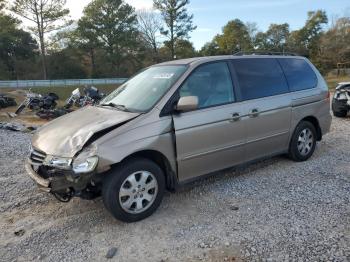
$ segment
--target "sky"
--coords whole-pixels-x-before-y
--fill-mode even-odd
[[[190,41],[193,42],[196,49],[200,49],[205,43],[211,41],[216,34],[220,33],[223,26],[229,21],[237,18],[245,22],[256,22],[258,26],[259,30],[265,31],[271,23],[289,23],[291,30],[300,29],[306,21],[308,11],[320,9],[325,10],[330,20],[333,18],[341,16],[350,16],[350,0],[191,0],[187,10],[195,16],[193,21],[197,28],[191,35]],[[72,19],[78,19],[82,14],[83,9],[91,0],[67,0],[67,6],[70,10]],[[153,0],[125,0],[136,9],[152,8]]]

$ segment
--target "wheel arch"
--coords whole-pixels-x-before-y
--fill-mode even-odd
[[[321,141],[322,139],[322,132],[318,119],[314,116],[307,116],[305,117],[299,121],[295,128],[299,125],[300,122],[305,121],[310,122],[315,128],[316,129],[317,141]]]
[[[131,154],[124,158],[121,162],[127,161],[133,158],[138,158],[138,157],[147,159],[155,163],[161,168],[164,173],[166,181],[166,188],[171,191],[175,190],[177,183],[178,183],[176,174],[174,170],[172,170],[170,162],[165,155],[158,151],[154,150],[143,150]]]

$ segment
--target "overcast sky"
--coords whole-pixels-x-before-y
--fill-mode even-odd
[[[191,34],[191,40],[197,49],[200,49],[205,43],[209,41],[217,34],[221,32],[221,28],[230,20],[237,18],[245,22],[256,22],[260,30],[266,30],[271,23],[289,23],[292,30],[300,28],[304,23],[307,17],[307,12],[311,10],[322,9],[326,11],[330,19],[335,16],[350,16],[350,0],[192,0],[188,8],[190,12],[194,14],[194,24],[198,27],[196,31]],[[70,10],[72,19],[78,19],[82,14],[83,9],[91,0],[67,0],[67,6]],[[125,0],[137,9],[152,8],[153,0]]]

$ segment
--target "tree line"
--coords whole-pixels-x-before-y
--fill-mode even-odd
[[[257,23],[245,23],[238,19],[230,20],[215,37],[197,52],[190,40],[190,33],[197,29],[187,8],[191,0],[154,0],[154,10],[137,10],[122,0],[93,0],[85,7],[82,17],[77,21],[70,21],[69,10],[65,8],[66,0],[16,0],[12,1],[0,0],[0,79],[50,79],[128,77],[142,68],[158,62],[197,56],[224,55],[241,51],[246,52],[250,51],[293,52],[309,57],[316,66],[324,73],[340,65],[350,62],[350,17],[340,17],[330,23],[325,12],[321,10],[310,11],[302,29],[291,31],[289,24],[271,24],[265,32],[259,31]],[[24,27],[20,19],[28,21],[29,27]]]

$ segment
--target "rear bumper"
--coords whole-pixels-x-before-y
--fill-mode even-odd
[[[50,185],[50,181],[47,179],[43,178],[35,172],[35,171],[32,167],[32,166],[28,160],[27,160],[25,164],[25,169],[29,176],[36,182],[38,186],[42,191],[49,192],[51,191]]]

